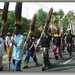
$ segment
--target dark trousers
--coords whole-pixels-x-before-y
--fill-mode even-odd
[[[49,58],[49,54],[48,53],[49,49],[47,48],[48,49],[44,48],[43,49],[43,54],[42,52],[43,62],[43,67],[50,66],[51,62],[50,64]]]
[[[72,46],[68,47],[67,46],[67,50],[70,56],[71,56],[72,50]]]
[[[18,60],[12,59],[12,70],[15,71],[21,71],[21,68],[20,70],[21,66],[21,60]]]

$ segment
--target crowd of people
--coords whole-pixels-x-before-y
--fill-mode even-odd
[[[10,36],[10,32],[8,32],[6,37],[5,40],[5,44],[3,39],[0,34],[0,71],[4,71],[3,70],[2,58],[5,53],[4,54],[5,50],[5,46],[6,46],[6,50],[8,55],[8,61],[11,60],[12,60],[12,71],[21,71],[21,64],[24,52],[25,50],[25,55],[26,55],[23,66],[23,69],[28,68],[29,58],[32,57],[35,64],[36,65],[38,65],[38,61],[36,55],[36,51],[38,46],[37,44],[36,40],[37,41],[35,37],[34,38],[34,34],[33,32],[29,32],[29,34],[27,38],[23,38],[25,37],[21,34],[20,33],[21,27],[22,29],[21,25],[17,24],[15,24],[12,36]],[[66,45],[67,49],[67,50],[69,54],[69,57],[71,57],[72,53],[72,49],[75,48],[74,44],[75,42],[74,43],[75,39],[73,34],[72,34],[70,29],[67,29],[66,35],[63,31],[59,31],[59,28],[56,29],[54,34],[51,35],[47,30],[48,30],[47,26],[45,29],[44,27],[44,32],[41,38],[40,37],[41,43],[42,52],[42,56],[43,62],[42,60],[43,65],[42,67],[42,71],[44,71],[46,67],[50,68],[51,64],[49,57],[49,52],[50,46],[51,48],[54,53],[55,60],[58,60],[58,56],[61,56],[59,57],[63,58],[62,52],[64,52],[65,48]],[[36,42],[36,45],[35,43]]]

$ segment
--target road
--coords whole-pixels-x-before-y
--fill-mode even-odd
[[[53,51],[49,51],[49,56],[51,63],[51,68],[44,71],[47,72],[51,72],[49,73],[54,72],[61,73],[59,72],[63,73],[65,72],[68,73],[66,72],[70,73],[68,72],[73,73],[75,72],[75,51],[72,52],[72,57],[69,57],[68,53],[66,52],[62,53],[63,57],[61,60],[60,56],[58,60],[53,59],[55,58],[54,57]],[[37,58],[39,65],[35,66],[34,65],[33,59],[31,57],[29,63],[29,64],[27,69],[22,69],[22,72],[28,72],[28,73],[32,72],[33,73],[38,72],[42,72],[41,67],[42,69],[42,56],[41,55],[42,51],[38,51],[40,52],[37,52]],[[7,56],[6,54],[3,58],[3,67],[4,67],[3,71],[6,71],[4,72],[8,71],[8,63],[7,59],[8,61]],[[23,66],[23,61],[24,63],[25,54],[23,57],[22,63],[21,67],[22,65],[21,69]],[[12,70],[11,69],[11,71],[12,71]]]

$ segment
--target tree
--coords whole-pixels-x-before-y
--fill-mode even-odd
[[[64,28],[62,22],[63,21],[64,11],[61,9],[59,9],[58,14],[58,25],[61,31],[63,28]]]
[[[7,27],[7,32],[8,30],[11,34],[13,31],[13,27],[15,23],[14,12],[15,11],[12,11],[8,12],[8,17],[7,24],[8,22]]]
[[[58,13],[58,17],[59,15],[61,19],[64,15],[64,11],[62,9],[58,9],[60,10],[56,13]]]
[[[74,11],[69,11],[65,16],[63,19],[63,25],[65,32],[67,28],[70,21],[75,19],[74,17],[75,17],[74,13],[72,12]]]
[[[1,29],[2,21],[2,13],[0,11],[0,27]]]
[[[22,18],[22,28],[21,33],[25,33],[25,36],[29,35],[28,34],[30,25],[28,24],[30,24],[30,20],[26,19],[27,18]]]
[[[46,21],[47,12],[45,11],[41,8],[40,8],[37,13],[36,22],[36,28],[39,28],[40,26],[44,26]]]
[[[61,9],[58,10],[60,11],[54,12],[53,24],[58,28],[59,28],[59,23],[61,22],[58,22],[62,20],[60,19],[62,19],[64,15],[64,11]]]
[[[66,31],[67,28],[69,23],[68,21],[68,17],[66,15],[63,19],[62,23],[64,31]]]
[[[8,30],[11,34],[13,31],[13,27],[15,23],[15,20],[14,11],[10,11],[9,13],[8,11],[8,18],[7,22],[8,24],[6,26],[7,32]],[[22,27],[21,34],[25,33],[26,37],[28,34],[29,29],[29,25],[30,21],[27,19],[22,17],[22,21],[21,25]]]

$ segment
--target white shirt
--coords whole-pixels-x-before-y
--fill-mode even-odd
[[[23,51],[24,39],[23,35],[19,34],[18,35],[14,35],[14,38],[13,38],[15,42],[17,45],[18,46],[13,45],[12,55],[12,59],[21,60],[22,60],[23,55]]]
[[[0,46],[0,56],[3,56],[4,54],[4,42],[3,38],[0,37],[0,43],[1,41]]]
[[[6,36],[5,40],[6,42],[6,46],[10,46],[11,38],[12,37]]]
[[[13,35],[12,37],[11,35],[11,40],[14,39]],[[10,46],[12,46],[12,42],[10,42]]]

